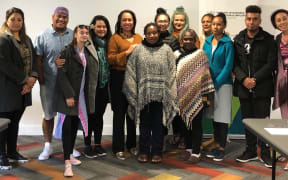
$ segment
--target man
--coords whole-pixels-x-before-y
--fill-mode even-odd
[[[276,50],[276,46],[272,35],[266,32],[260,27],[261,21],[261,11],[260,7],[253,5],[246,7],[246,12],[245,19],[246,29],[240,32],[234,39],[235,55],[234,72],[235,76],[234,89],[234,95],[239,97],[241,106],[242,118],[269,118],[270,114],[271,97],[273,96],[273,91],[274,87],[273,80],[273,73],[276,67],[276,59],[277,55]],[[248,129],[245,129],[246,139],[246,149],[244,153],[235,160],[239,162],[248,162],[252,160],[257,160],[257,150],[256,152],[257,137],[251,133]],[[272,163],[269,148],[265,143],[258,139],[258,144],[261,149],[261,160],[265,165],[267,167],[272,167]]]
[[[52,18],[52,25],[37,36],[35,42],[35,46],[37,57],[38,70],[39,76],[40,90],[40,94],[42,106],[44,112],[44,116],[42,124],[42,128],[44,137],[45,145],[43,151],[38,158],[40,160],[45,160],[49,158],[53,151],[51,144],[54,125],[54,117],[58,114],[54,111],[55,101],[55,90],[54,92],[56,81],[57,73],[57,69],[55,61],[58,57],[59,60],[66,61],[63,59],[59,59],[59,54],[62,49],[72,41],[73,37],[73,31],[67,27],[69,19],[69,12],[67,8],[63,7],[57,7],[54,11]],[[78,151],[75,155],[73,152],[73,155],[80,156]]]

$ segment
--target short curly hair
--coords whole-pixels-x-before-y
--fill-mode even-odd
[[[288,16],[288,10],[282,9],[278,9],[272,13],[271,18],[271,22],[274,28],[277,29],[276,25],[275,18],[278,13],[286,13]]]

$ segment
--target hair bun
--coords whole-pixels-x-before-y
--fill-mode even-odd
[[[176,11],[179,12],[184,12],[184,7],[182,6],[180,6],[176,8]]]
[[[157,14],[167,14],[166,10],[164,8],[161,7],[157,8],[157,12],[156,10]]]

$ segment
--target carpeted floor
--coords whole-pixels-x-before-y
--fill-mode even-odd
[[[88,159],[83,156],[79,158],[83,163],[79,166],[73,166],[74,177],[68,179],[76,179],[81,180],[85,179],[94,180],[167,180],[239,180],[267,180],[271,179],[271,169],[266,168],[260,161],[256,161],[249,163],[237,163],[235,159],[245,148],[244,140],[234,140],[227,144],[225,160],[218,162],[214,162],[213,160],[203,157],[201,161],[196,165],[190,163],[186,161],[181,161],[179,158],[180,153],[184,151],[168,145],[168,150],[163,157],[163,163],[159,164],[154,164],[148,163],[142,164],[137,162],[136,157],[131,157],[129,153],[125,154],[130,158],[124,161],[118,160],[111,154],[111,136],[104,136],[102,142],[103,145],[109,154],[105,157],[93,159]],[[44,161],[38,161],[37,158],[43,147],[41,136],[20,136],[18,141],[19,143],[19,151],[30,159],[29,163],[21,164],[13,164],[13,169],[8,171],[0,170],[0,180],[51,180],[64,179],[63,174],[64,166],[61,141],[57,140],[53,140],[54,153],[51,159]],[[288,180],[288,172],[283,170],[284,163],[277,163],[276,180]],[[76,147],[81,152],[83,145],[83,137],[77,136]]]

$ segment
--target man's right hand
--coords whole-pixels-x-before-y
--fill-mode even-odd
[[[59,68],[63,67],[63,66],[65,63],[65,59],[61,59],[60,56],[61,55],[58,55],[55,62],[58,69]]]
[[[245,87],[250,90],[251,89],[253,89],[255,87],[256,83],[254,78],[252,78],[246,77],[243,82],[244,87]]]

